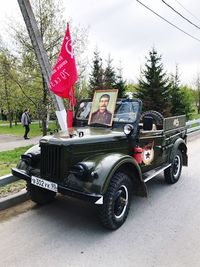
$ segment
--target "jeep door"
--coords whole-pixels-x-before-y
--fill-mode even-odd
[[[144,130],[140,131],[139,139],[139,143],[140,147],[142,147],[143,150],[142,155],[142,162],[141,166],[142,172],[145,172],[155,168],[164,164],[166,159],[165,158],[165,154],[162,149],[165,141],[165,138],[163,134],[163,131],[158,131],[154,130],[150,131],[142,131]]]

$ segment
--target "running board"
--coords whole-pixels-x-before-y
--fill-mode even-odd
[[[153,178],[157,175],[162,172],[166,169],[171,166],[171,162],[170,164],[163,166],[165,167],[157,168],[154,170],[149,171],[143,174],[144,182],[146,182]]]

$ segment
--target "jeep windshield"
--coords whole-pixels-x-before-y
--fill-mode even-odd
[[[121,100],[117,101],[113,118],[113,126],[115,126],[115,124],[122,123],[134,123],[137,119],[140,108],[140,103],[136,100]],[[78,105],[76,112],[76,121],[78,125],[81,121],[82,122],[81,124],[87,125],[92,105],[92,102],[89,100],[82,100]]]

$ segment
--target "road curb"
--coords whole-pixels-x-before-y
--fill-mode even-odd
[[[30,198],[27,196],[27,192],[26,189],[25,189],[21,190],[21,191],[11,195],[1,198],[0,199],[0,211],[14,206],[15,205],[19,204],[28,200]]]
[[[1,176],[0,179],[0,186],[3,186],[14,182],[19,180],[19,178],[15,177],[11,174],[6,174],[8,175]]]

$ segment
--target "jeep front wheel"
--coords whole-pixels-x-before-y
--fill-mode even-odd
[[[54,200],[56,193],[55,192],[44,189],[31,184],[30,182],[27,182],[27,191],[28,195],[32,201],[38,204],[43,205],[48,203]]]
[[[115,230],[121,226],[125,221],[127,217],[129,211],[132,192],[132,183],[130,179],[126,174],[122,173],[117,173],[113,175],[113,176],[107,191],[104,197],[103,205],[99,207],[99,213],[100,219],[102,223],[106,228],[110,229]]]

